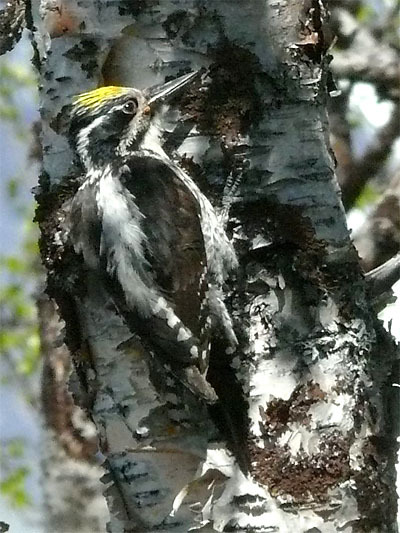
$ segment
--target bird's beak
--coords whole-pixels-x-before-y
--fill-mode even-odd
[[[147,105],[151,108],[160,103],[164,103],[175,95],[195,79],[203,73],[203,68],[170,81],[164,84],[154,86],[145,90],[145,93],[148,99]]]

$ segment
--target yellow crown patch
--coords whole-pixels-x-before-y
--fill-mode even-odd
[[[125,87],[115,86],[106,86],[87,92],[78,95],[73,98],[73,104],[79,107],[85,107],[83,108],[93,109],[99,106],[103,103],[111,98],[117,97],[122,95],[128,91],[129,89]]]

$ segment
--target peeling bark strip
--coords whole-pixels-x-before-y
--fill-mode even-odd
[[[42,255],[49,272],[49,291],[57,300],[67,327],[67,340],[91,399],[90,411],[97,427],[108,473],[104,480],[111,514],[109,531],[172,532],[204,531],[299,532],[396,532],[392,421],[386,405],[394,347],[371,311],[357,257],[348,236],[327,138],[325,9],[322,2],[218,0],[143,0],[139,2],[92,0],[46,2],[32,1],[33,36],[40,63],[44,161],[38,216],[42,230]],[[226,290],[241,346],[231,361],[214,348],[209,377],[222,402],[211,412],[172,382],[162,397],[155,390],[166,381],[129,339],[129,333],[95,279],[85,277],[80,265],[65,255],[63,223],[69,179],[78,173],[64,135],[70,96],[106,83],[143,88],[202,66],[209,67],[209,82],[192,90],[162,118],[165,146],[190,172],[218,208],[230,207],[229,227],[240,259],[240,268]],[[241,470],[229,450],[238,456]],[[83,303],[76,307],[76,295]]]

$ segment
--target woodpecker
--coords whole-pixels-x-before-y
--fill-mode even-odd
[[[210,202],[201,192],[191,177],[169,158],[162,148],[156,116],[162,106],[197,77],[200,72],[193,72],[169,82],[140,91],[136,88],[108,86],[78,95],[73,99],[70,126],[70,138],[84,168],[85,176],[72,201],[70,213],[69,238],[74,251],[82,256],[86,267],[95,272],[132,333],[138,336],[143,346],[192,392],[210,404],[217,400],[215,391],[206,379],[212,328],[224,332],[229,349],[233,351],[237,341],[222,296],[221,286],[229,273],[236,265],[236,256],[222,224]]]

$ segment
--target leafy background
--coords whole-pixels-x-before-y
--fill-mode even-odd
[[[38,103],[36,81],[30,61],[31,49],[26,35],[16,49],[0,59],[0,226],[1,232],[0,255],[0,466],[0,519],[12,525],[11,531],[40,533],[40,429],[41,423],[39,411],[40,375],[39,341],[36,316],[35,297],[42,284],[37,250],[37,229],[33,222],[34,206],[31,190],[37,180],[39,165],[34,161],[32,152],[33,140],[31,129],[33,123],[38,120]]]

